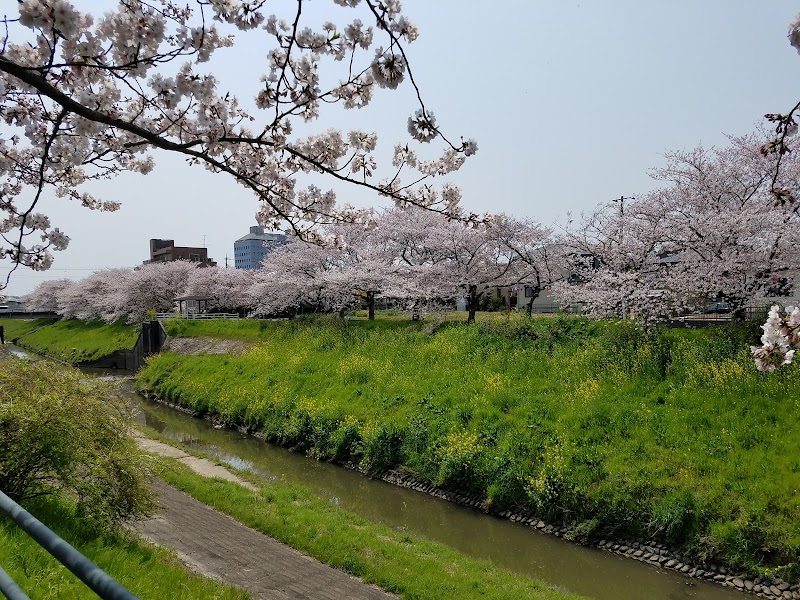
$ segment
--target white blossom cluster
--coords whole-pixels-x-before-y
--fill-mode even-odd
[[[384,51],[382,47],[378,47],[375,53],[375,58],[372,63],[371,68],[374,81],[382,88],[396,89],[404,79],[406,70],[406,65],[403,57],[390,51]]]
[[[789,26],[788,38],[792,46],[800,53],[800,14],[798,14]]]
[[[478,219],[460,212],[452,184],[436,194],[431,179],[453,172],[478,148],[473,140],[452,144],[436,124],[433,113],[424,106],[403,47],[418,38],[418,29],[403,13],[399,0],[335,0],[330,5],[331,20],[307,26],[301,0],[284,15],[268,14],[268,3],[237,0],[192,0],[189,4],[170,0],[125,0],[99,14],[84,13],[68,0],[24,0],[18,3],[19,20],[10,19],[0,62],[0,206],[4,227],[0,253],[18,263],[45,269],[52,261],[51,251],[66,247],[67,235],[29,219],[43,194],[53,193],[92,209],[115,210],[118,204],[111,199],[96,197],[80,189],[84,184],[128,172],[150,173],[155,165],[152,149],[181,154],[191,163],[231,177],[261,201],[258,217],[263,223],[282,222],[298,235],[312,237],[316,224],[370,220],[370,211],[338,205],[333,191],[300,185],[299,178],[311,172],[364,186],[403,205],[419,205],[455,218]],[[338,103],[345,108],[365,108],[381,89],[392,90],[405,83],[414,87],[419,102],[407,124],[413,141],[442,143],[441,157],[423,161],[409,148],[401,160],[394,156],[384,173],[377,154],[378,134],[325,129],[295,137],[293,123],[322,119],[325,105]],[[235,34],[249,29],[268,37],[267,64],[253,75],[261,82],[254,99],[256,114],[242,108],[235,94],[224,89],[224,74],[211,69],[217,51],[236,52]],[[43,244],[22,244],[34,230],[42,236]],[[319,73],[339,65],[339,77]],[[361,10],[359,17],[332,18]],[[324,90],[322,80],[338,82]]]
[[[408,118],[407,127],[409,133],[413,138],[423,142],[429,142],[437,136],[436,121],[434,114],[428,111],[427,113],[420,108],[414,115]]]
[[[778,367],[792,363],[796,348],[800,343],[800,308],[788,305],[782,315],[780,306],[772,305],[766,322],[761,326],[764,332],[761,338],[762,346],[751,346],[751,351],[754,357],[757,368],[761,371],[773,371]]]

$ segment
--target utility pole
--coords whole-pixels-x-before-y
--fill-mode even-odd
[[[619,203],[619,214],[621,218],[624,217],[624,201],[627,200],[633,200],[636,198],[634,197],[627,197],[621,196],[618,198],[616,198],[612,200],[612,202]]]
[[[624,238],[624,204],[625,200],[632,200],[636,197],[625,197],[622,194],[620,197],[612,200],[612,202],[619,203],[619,245],[622,246]],[[627,298],[623,297],[622,302],[622,319],[625,320],[628,318],[627,311]]]

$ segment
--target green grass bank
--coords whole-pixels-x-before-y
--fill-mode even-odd
[[[576,525],[583,536],[639,535],[673,543],[705,559],[723,560],[738,568],[796,578],[800,541],[800,373],[795,365],[770,375],[755,371],[747,346],[755,331],[724,326],[702,330],[643,330],[631,323],[592,322],[578,317],[479,323],[475,326],[384,321],[364,322],[183,322],[168,324],[171,335],[228,337],[259,342],[241,355],[178,355],[167,352],[150,360],[137,384],[170,401],[264,433],[268,439],[324,460],[351,460],[374,472],[397,465],[436,484],[478,493],[496,507],[527,508],[550,519]]]
[[[7,343],[29,333],[38,328],[50,325],[54,323],[54,319],[33,319],[29,320],[17,319],[10,319],[0,319],[0,324],[4,329],[4,336]]]
[[[131,325],[120,322],[109,324],[102,321],[85,322],[75,319],[66,319],[38,328],[31,326],[31,332],[21,334],[20,345],[49,356],[71,363],[77,363],[95,360],[108,355],[117,350],[132,349],[139,335],[139,325]],[[36,321],[19,321],[19,323],[36,323]],[[6,338],[10,339],[10,334],[6,332]],[[2,324],[14,320],[5,320]],[[13,324],[17,327],[24,326]]]

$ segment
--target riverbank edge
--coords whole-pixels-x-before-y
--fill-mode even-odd
[[[305,495],[337,512],[350,515],[359,521],[367,521],[367,528],[390,530],[406,543],[417,543],[428,544],[445,549],[448,554],[457,555],[462,559],[495,570],[505,583],[511,579],[516,579],[534,586],[535,595],[515,594],[499,596],[504,600],[508,598],[549,598],[553,596],[566,600],[589,600],[586,596],[571,592],[556,584],[549,583],[538,577],[513,572],[486,559],[475,557],[453,549],[445,544],[419,536],[409,536],[384,524],[372,522],[340,507],[302,485],[268,481],[258,474],[245,469],[240,469],[220,461],[212,455],[197,449],[187,447],[186,443],[167,437],[148,426],[139,424],[135,429],[137,433],[151,440],[158,441],[191,457],[208,461],[256,486],[258,491],[227,478],[220,480],[198,473],[183,461],[170,456],[152,455],[157,464],[158,476],[169,485],[211,508],[315,560],[348,574],[370,585],[374,585],[391,594],[404,595],[392,584],[385,585],[369,578],[369,574],[353,572],[341,561],[335,564],[324,556],[316,553],[297,540],[288,539],[264,526],[264,522],[248,513],[249,509],[237,510],[236,501],[230,502],[232,494],[223,494],[224,501],[218,502],[198,491],[196,484],[201,483],[210,486],[229,486],[251,496],[250,503],[255,502],[273,487],[298,490],[301,498]],[[408,595],[414,598],[484,598],[483,594],[465,595],[460,595]],[[392,540],[373,531],[373,537],[381,544],[393,544]],[[447,565],[451,558],[439,556],[437,564]],[[482,579],[488,576],[482,568],[473,571]],[[298,509],[296,496],[291,499],[292,511]],[[309,533],[303,539],[313,539],[316,535]],[[355,523],[355,529],[362,530],[365,526]],[[405,577],[416,571],[405,569]],[[447,571],[447,576],[453,576],[452,571]],[[317,514],[325,513],[317,508]]]
[[[391,469],[379,474],[370,474],[351,461],[330,461],[334,464],[372,478],[427,494],[462,506],[479,510],[485,514],[511,521],[563,539],[567,541],[597,548],[656,567],[672,570],[694,579],[702,579],[712,583],[768,599],[800,600],[800,584],[792,584],[778,579],[767,581],[759,577],[752,578],[745,574],[731,573],[725,566],[706,563],[699,559],[682,553],[679,549],[640,538],[604,538],[598,537],[582,538],[576,529],[563,524],[546,522],[537,515],[525,510],[498,510],[486,505],[481,497],[461,491],[446,489],[418,479],[409,473],[396,469]],[[137,392],[147,399],[197,418],[202,418],[212,423],[215,427],[231,429],[271,444],[262,434],[245,426],[229,424],[217,420],[214,414],[208,413],[201,414],[191,409],[158,397],[153,391],[144,389]]]

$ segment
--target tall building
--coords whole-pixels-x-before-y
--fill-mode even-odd
[[[144,262],[144,264],[163,262],[169,262],[181,260],[200,263],[198,266],[216,266],[216,262],[209,258],[207,248],[193,247],[178,247],[174,245],[174,240],[150,239],[150,259]]]
[[[263,258],[272,250],[286,243],[287,239],[286,235],[272,232],[265,232],[263,227],[259,226],[251,226],[248,234],[240,238],[234,242],[234,252],[235,268],[249,270],[253,270],[258,268]]]

